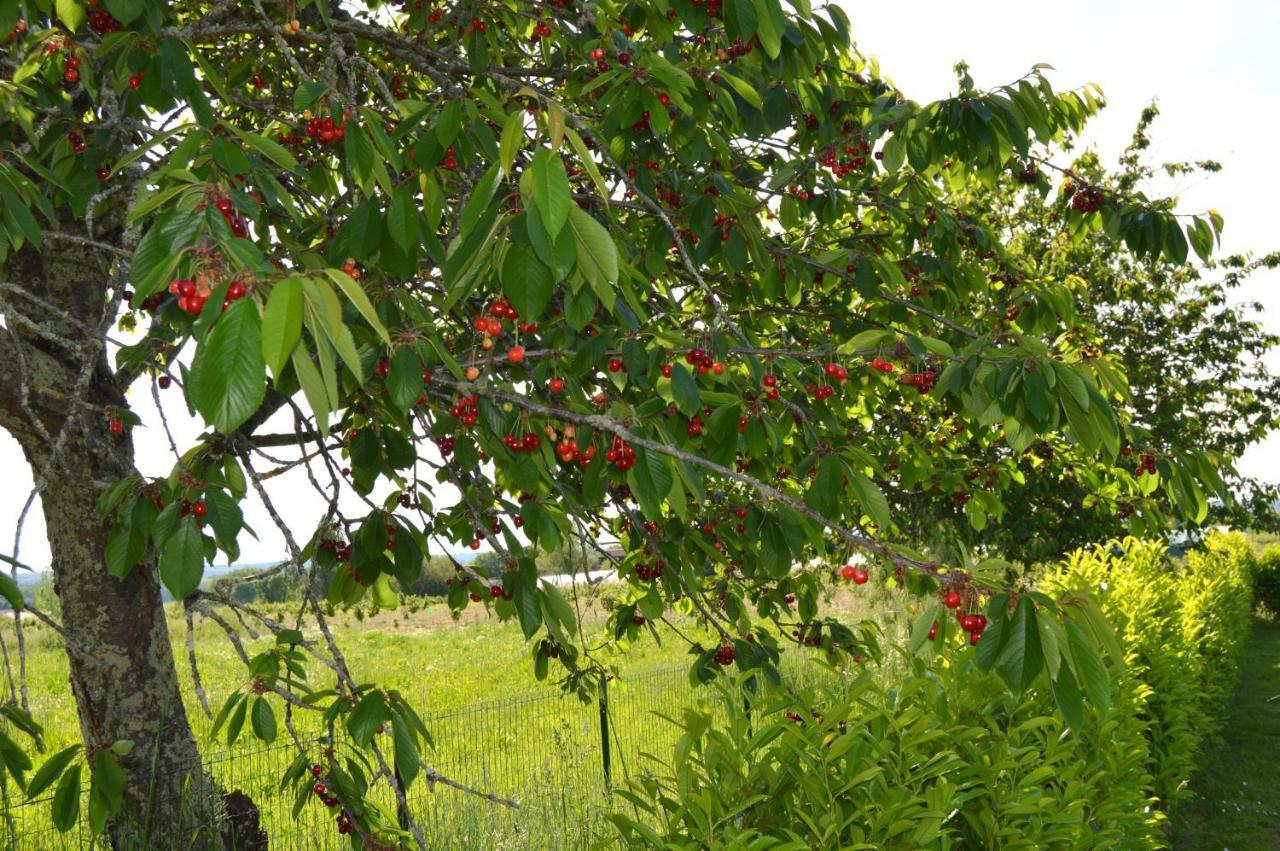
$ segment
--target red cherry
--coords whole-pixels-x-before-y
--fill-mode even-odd
[[[130,88],[135,90],[141,87],[143,76],[142,72],[131,76],[128,81],[128,84]]]
[[[199,314],[202,310],[207,299],[203,296],[197,295],[193,295],[187,298],[187,311],[193,314]]]
[[[389,369],[389,359],[385,355],[379,358],[377,365],[377,371],[380,377],[384,378],[388,375]]]
[[[181,279],[176,282],[177,286],[177,293],[182,296],[190,297],[194,295],[196,291],[196,286],[194,280],[188,279]]]
[[[961,595],[955,591],[949,591],[944,596],[943,601],[945,606],[952,609],[956,609],[961,604]]]
[[[854,570],[852,578],[855,583],[859,585],[864,584],[869,580],[869,574],[867,570],[863,568],[858,568]]]
[[[549,380],[548,384],[548,388],[551,393],[556,394],[562,393],[565,388],[565,381],[561,378],[557,377]]]
[[[762,380],[763,387],[771,388],[775,387],[777,383],[777,377],[771,373],[764,376]]]
[[[106,182],[110,176],[110,171],[105,167],[101,167],[96,170],[96,176],[99,182]]]
[[[507,354],[508,360],[514,364],[518,364],[523,362],[525,358],[525,350],[523,346],[513,346],[508,349]]]
[[[233,281],[229,286],[227,292],[227,299],[234,301],[244,297],[247,293],[247,288],[241,281]]]
[[[193,505],[192,512],[196,517],[204,517],[207,513],[207,506],[205,502],[201,501],[198,501]]]
[[[112,418],[109,423],[109,429],[112,435],[120,436],[123,432],[123,425],[122,421],[116,418]]]
[[[160,389],[166,389],[170,386],[172,381],[171,377],[167,375],[159,376],[158,382],[157,382]]]
[[[982,633],[979,631],[974,631],[970,633],[969,639],[971,646],[976,646],[980,638]]]
[[[64,72],[63,79],[68,84],[75,84],[79,79],[79,71],[73,68],[69,68]]]
[[[856,574],[856,568],[852,565],[846,565],[841,569],[841,574],[845,580],[853,580]]]

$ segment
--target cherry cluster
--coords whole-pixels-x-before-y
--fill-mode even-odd
[[[219,198],[214,203],[215,208],[223,217],[230,228],[233,235],[238,238],[246,238],[248,233],[247,220],[237,215],[232,201],[228,198]]]
[[[543,21],[539,21],[535,26],[532,34],[529,40],[535,42],[542,38],[546,38],[552,36],[552,28],[549,22]]]
[[[446,149],[445,155],[441,163],[442,167],[448,170],[453,170],[457,168],[457,163],[455,150],[454,146],[450,145]]]
[[[468,427],[475,425],[478,414],[478,396],[474,395],[462,396],[449,409],[450,415],[459,420],[463,426]]]
[[[867,166],[870,153],[870,144],[865,140],[859,140],[856,144],[843,145],[841,152],[844,156],[839,158],[834,148],[830,150],[823,156],[822,165],[830,170],[836,178],[841,178],[853,172],[860,171]]]
[[[1076,191],[1072,197],[1071,202],[1072,209],[1083,214],[1093,213],[1102,207],[1104,199],[1103,192],[1096,187],[1086,186]]]
[[[892,373],[894,369],[893,365],[881,357],[875,357],[870,363],[871,368],[878,372],[886,374]]]
[[[933,387],[937,378],[937,373],[931,370],[927,370],[921,373],[905,374],[899,379],[901,383],[907,385],[914,386],[920,394],[927,394]]]
[[[1019,182],[1023,184],[1032,185],[1036,183],[1038,176],[1038,170],[1034,164],[1028,164],[1018,172],[1017,178]]]
[[[537,451],[541,447],[542,443],[541,437],[536,433],[530,432],[522,436],[511,434],[503,436],[503,443],[508,449],[514,453]]]
[[[987,619],[984,615],[973,613],[966,613],[961,609],[962,595],[957,590],[951,590],[944,593],[943,598],[943,604],[948,608],[955,610],[957,620],[965,632],[969,633],[969,641],[971,645],[976,645],[987,625]],[[928,636],[929,640],[936,638],[937,623],[935,620]]]
[[[72,148],[74,154],[81,154],[86,150],[86,146],[81,136],[74,131],[69,131],[67,136]]]
[[[64,67],[63,78],[64,83],[71,87],[79,81],[80,75],[79,69],[82,61],[77,57],[73,55],[66,58]]]
[[[637,577],[642,580],[647,581],[659,579],[663,576],[665,569],[665,564],[660,558],[651,565],[640,563],[635,568]]]
[[[184,517],[189,515],[199,519],[205,517],[207,513],[207,506],[205,502],[201,501],[191,502],[185,499],[180,502],[180,516]]]
[[[122,28],[120,22],[116,19],[107,11],[96,11],[88,15],[88,22],[91,30],[100,37],[118,31]]]
[[[713,659],[716,664],[723,666],[728,666],[734,663],[736,656],[735,649],[730,645],[726,644],[719,647],[714,654]]]
[[[571,463],[576,460],[582,468],[589,466],[596,454],[596,446],[589,443],[585,450],[580,448],[575,438],[567,436],[561,441],[555,444],[555,451],[563,463]]]
[[[853,565],[845,565],[841,570],[841,574],[844,579],[852,581],[857,585],[865,584],[869,579],[869,572],[866,568],[857,567]]]
[[[345,122],[337,124],[330,115],[323,118],[312,118],[305,124],[305,131],[306,135],[320,145],[324,146],[345,138]]]
[[[1153,455],[1144,453],[1141,456],[1138,467],[1136,469],[1134,475],[1139,477],[1145,474],[1154,474],[1157,472],[1156,467],[1156,460]]]
[[[624,472],[634,466],[636,456],[634,450],[619,437],[615,436],[612,441],[612,445],[605,453],[605,460],[618,470]]]

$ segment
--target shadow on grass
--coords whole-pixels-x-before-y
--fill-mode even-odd
[[[1245,649],[1236,690],[1228,708],[1220,738],[1206,749],[1199,774],[1191,781],[1197,797],[1181,806],[1174,817],[1173,847],[1182,851],[1266,851],[1280,848],[1280,622],[1257,620]]]

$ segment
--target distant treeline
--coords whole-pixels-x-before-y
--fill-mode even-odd
[[[316,594],[324,598],[330,579],[330,571],[309,565],[305,570],[292,568],[261,579],[252,579],[263,570],[258,567],[233,568],[216,579],[206,581],[201,587],[205,590],[218,590],[230,593],[233,599],[243,603],[276,604],[296,601],[302,598],[306,582],[310,581]],[[406,585],[396,582],[403,593],[415,596],[445,596],[448,592],[448,580],[458,572],[454,561],[447,556],[429,556],[418,579]],[[576,561],[578,571],[599,569],[602,558],[592,552],[585,561],[579,552],[571,559],[562,551],[538,554],[536,561],[539,575],[572,573]],[[502,559],[497,553],[481,553],[468,564],[483,575],[498,576],[502,569]]]

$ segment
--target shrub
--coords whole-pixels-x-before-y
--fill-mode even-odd
[[[1068,731],[1045,688],[1014,697],[994,676],[975,670],[968,652],[914,658],[897,649],[888,658],[904,671],[885,677],[866,671],[848,683],[829,677],[755,700],[755,714],[744,708],[741,680],[719,682],[716,699],[684,713],[674,759],[633,780],[611,820],[628,845],[680,848],[722,847],[799,848],[1150,848],[1164,845],[1166,812],[1183,796],[1203,739],[1231,686],[1250,619],[1253,556],[1241,536],[1214,534],[1181,564],[1171,563],[1161,545],[1131,539],[1078,552],[1043,574],[1040,589],[1050,594],[1084,590],[1096,596],[1126,652],[1126,665],[1111,672],[1112,701],[1105,711],[1091,705],[1087,725]]]
[[[1264,614],[1273,619],[1280,618],[1280,545],[1273,544],[1266,547],[1257,561],[1254,591],[1254,605]]]

